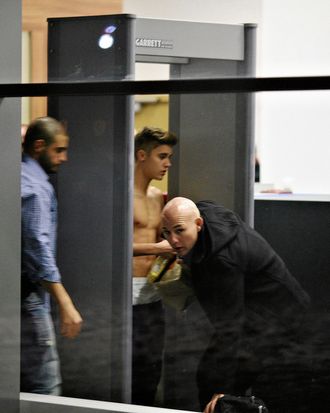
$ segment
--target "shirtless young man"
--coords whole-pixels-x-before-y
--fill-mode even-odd
[[[152,285],[147,282],[147,275],[156,256],[175,252],[166,240],[160,240],[161,211],[164,205],[163,195],[160,190],[150,185],[152,179],[162,180],[171,164],[172,148],[178,140],[173,134],[157,129],[147,127],[135,136],[135,175],[134,198],[133,273],[133,362],[132,385],[132,403],[153,406],[158,383],[160,379],[161,371],[164,336],[164,323],[163,310],[159,295]]]

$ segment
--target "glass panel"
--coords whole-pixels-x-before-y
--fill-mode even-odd
[[[222,208],[217,211],[218,217],[210,220],[208,211],[218,207],[198,204],[205,222],[192,238],[171,234],[171,220],[166,221],[166,236],[173,246],[182,247],[177,251],[192,273],[188,275],[189,297],[183,309],[176,288],[164,290],[164,284],[157,287],[162,298],[165,312],[165,344],[162,348],[160,331],[146,336],[140,321],[146,321],[145,304],[138,305],[133,336],[143,347],[143,355],[152,360],[155,353],[162,354],[162,366],[155,369],[161,378],[153,392],[155,399],[139,403],[183,410],[201,411],[199,396],[205,404],[214,393],[251,394],[262,398],[272,412],[302,412],[327,402],[329,350],[328,300],[329,236],[328,230],[330,197],[325,194],[319,199],[293,197],[289,194],[258,195],[255,200],[254,227],[272,247],[249,230],[229,211],[224,219]],[[50,111],[66,124],[70,139],[69,163],[60,169],[56,182],[59,210],[58,259],[64,282],[85,321],[80,337],[71,342],[57,336],[62,368],[64,396],[113,401],[129,401],[131,369],[131,279],[132,231],[136,243],[141,243],[135,232],[147,229],[147,241],[156,234],[152,222],[159,214],[155,204],[150,209],[149,198],[134,190],[134,227],[130,228],[131,196],[133,201],[132,169],[133,152],[127,152],[127,145],[132,148],[133,120],[133,100],[125,97],[70,97],[50,98]],[[242,94],[169,95],[169,109],[161,114],[162,123],[154,114],[164,102],[142,103],[148,107],[142,123],[135,112],[135,128],[138,133],[146,126],[168,129],[178,136],[169,168],[168,199],[181,195],[196,201],[211,199],[247,219],[238,208],[237,199],[243,190],[247,191],[253,177],[253,96]],[[302,135],[305,130],[309,131],[307,115],[319,126],[319,137],[327,130],[328,92],[280,93],[258,94],[257,117],[257,146],[262,184],[265,170],[272,171],[264,152],[270,146],[275,154],[277,141],[287,145],[281,152],[281,161],[299,166],[298,150],[310,134]],[[149,155],[135,160],[141,179],[141,171],[149,185],[159,170],[146,167],[152,158],[153,151]],[[150,375],[143,367],[137,393],[147,392]],[[327,142],[321,139],[313,148],[319,160],[328,150]],[[212,232],[219,224],[226,229],[219,239]],[[319,171],[315,189],[328,171],[328,167]],[[155,303],[151,302],[152,318],[156,317]],[[221,240],[229,235],[228,244],[223,245]],[[285,264],[275,256],[271,247],[277,252]],[[278,174],[276,161],[273,172]]]
[[[164,406],[199,411],[198,390],[206,393],[205,400],[215,392],[246,393],[261,397],[272,412],[302,412],[311,410],[328,402],[329,326],[327,298],[329,294],[328,271],[330,263],[328,254],[330,201],[328,186],[329,166],[329,144],[324,138],[328,129],[328,92],[290,92],[281,94],[267,93],[258,95],[257,132],[263,131],[257,142],[257,149],[269,150],[272,155],[265,159],[259,151],[260,175],[263,180],[263,165],[275,174],[283,174],[285,161],[299,181],[299,163],[305,163],[300,173],[306,173],[306,160],[311,163],[315,153],[320,165],[314,165],[316,179],[309,182],[309,190],[304,193],[293,190],[293,195],[281,194],[255,196],[255,229],[270,243],[270,247],[256,235],[240,227],[228,246],[220,246],[222,240],[212,238],[215,222],[210,220],[205,205],[203,211],[205,232],[201,229],[192,253],[185,261],[193,271],[192,281],[197,298],[182,313],[166,307],[166,339],[164,359],[163,388]],[[235,174],[236,168],[247,159],[237,157],[244,142],[237,132],[232,135],[233,145],[239,152],[232,154],[229,143],[222,138],[230,130],[231,116],[235,125],[240,124],[244,118],[239,110],[245,111],[243,104],[230,106],[231,99],[239,101],[240,95],[221,95],[227,104],[213,104],[216,95],[183,95],[169,97],[175,109],[170,111],[170,129],[178,133],[179,145],[174,149],[173,164],[170,170],[169,199],[177,195],[187,196],[195,200],[212,199],[228,207],[224,201],[224,188],[215,177],[226,161],[227,183]],[[168,219],[167,236],[179,248],[192,241],[173,229],[170,224],[182,222]],[[250,248],[237,245],[242,230]],[[316,131],[315,146],[311,144],[311,130]],[[282,159],[271,163],[277,150]],[[232,185],[233,198],[241,189]],[[321,181],[324,188],[320,196],[316,196]],[[233,312],[228,319],[224,316],[230,308]],[[221,158],[223,152],[227,153],[229,160]],[[252,150],[249,154],[252,168],[253,154]],[[283,260],[274,256],[273,248]],[[307,158],[305,144],[310,150]],[[218,247],[221,252],[211,254]],[[196,384],[196,371],[200,380]],[[226,227],[224,216],[221,223]],[[302,185],[308,181],[301,179]]]
[[[140,403],[170,408],[200,411],[213,393],[252,394],[263,399],[272,413],[293,413],[319,410],[328,403],[329,372],[329,253],[329,165],[328,122],[329,92],[259,93],[254,115],[254,96],[250,94],[141,95],[135,97],[135,128],[138,133],[146,126],[173,131],[179,140],[173,149],[168,184],[167,176],[150,181],[156,171],[144,170],[143,176],[170,199],[179,194],[195,200],[211,199],[234,211],[253,225],[282,258],[297,284],[266,244],[244,227],[228,212],[239,232],[221,248],[221,255],[203,255],[196,263],[196,245],[206,254],[219,242],[212,239],[211,227],[220,223],[209,220],[205,206],[203,225],[196,232],[195,254],[179,254],[192,273],[188,278],[194,289],[184,309],[171,308],[175,289],[166,295],[160,286],[165,312],[165,346],[161,343],[162,329],[145,336],[141,321],[147,319],[144,310],[131,311],[132,290],[131,275],[139,275],[131,267],[132,240],[142,241],[136,230],[147,233],[146,241],[156,240],[155,223],[159,217],[159,200],[150,207],[150,198],[133,192],[133,100],[129,97],[101,96],[49,98],[48,113],[63,122],[70,137],[69,161],[51,181],[57,190],[59,214],[58,241],[58,261],[65,285],[84,319],[83,331],[75,341],[68,341],[61,337],[57,306],[53,308],[59,354],[61,360],[64,396],[104,400],[130,402],[132,363],[132,316],[136,316],[133,337],[142,347],[142,356],[154,365],[150,374],[142,365],[139,383],[133,385],[133,393],[144,393],[153,385],[152,397]],[[255,30],[253,26],[163,21],[138,19],[135,39],[132,31],[122,33],[113,21],[103,24],[110,17],[100,16],[90,25],[93,18],[69,35],[56,32],[51,35],[49,77],[50,81],[121,80],[134,79],[155,80],[255,76]],[[46,81],[46,53],[38,53],[33,62],[33,82]],[[31,35],[32,50],[46,51],[46,32],[45,24]],[[253,180],[255,159],[259,159],[259,180],[253,204]],[[162,317],[156,317],[158,303],[148,303],[153,321],[162,327]],[[259,4],[252,9],[257,16],[251,19],[237,19],[237,9],[231,21],[255,21],[261,18]],[[47,113],[46,106],[37,107],[31,102],[31,118]],[[251,250],[242,249],[236,242],[242,232]],[[306,295],[301,288],[310,296],[311,304],[305,316]],[[137,259],[151,263],[152,252]],[[144,63],[149,71],[142,76],[138,69]],[[162,366],[153,358],[156,353],[163,356]],[[136,219],[136,209],[145,221]],[[40,70],[42,77],[36,76],[36,65]],[[73,24],[83,20],[74,19],[69,22]]]
[[[34,143],[25,147],[23,174],[23,223],[23,262],[22,294],[24,311],[22,317],[22,369],[24,373],[21,391],[125,402],[130,402],[131,346],[131,305],[132,207],[132,168],[133,100],[129,97],[90,96],[86,97],[49,97],[49,115],[59,120],[64,126],[64,130],[48,118],[37,119],[27,131],[25,145],[37,138],[44,142],[44,136],[55,134],[54,142],[39,151],[43,154],[40,158]],[[55,354],[51,347],[55,340],[51,337],[48,298],[40,280],[43,276],[50,283],[60,281],[55,265],[60,269],[62,282],[83,318],[83,330],[77,339],[71,341],[59,335],[57,347],[61,363],[62,386],[57,372],[56,383],[49,383],[54,376]],[[63,326],[72,320],[65,310],[66,306],[54,301],[53,314],[58,334],[63,333]],[[36,370],[42,360],[35,353],[34,348],[52,353],[53,359],[43,364],[44,376],[39,377]],[[39,200],[38,182],[44,197],[40,200],[42,208],[32,209],[26,191]],[[50,183],[46,180],[44,171],[55,172],[49,168],[54,162],[70,161],[50,176]],[[69,136],[68,156],[57,144],[58,136],[62,139],[64,134]],[[57,234],[57,258],[54,264],[54,249],[50,248],[54,239]],[[38,335],[37,343],[27,340],[35,330]],[[41,261],[39,250],[49,252]],[[41,318],[45,326],[42,331],[39,326]],[[58,148],[57,157],[50,151]],[[48,197],[54,206],[49,210]],[[40,219],[31,220],[36,212]],[[58,228],[55,235],[55,225],[58,220]],[[48,269],[49,264],[53,264],[52,270]]]

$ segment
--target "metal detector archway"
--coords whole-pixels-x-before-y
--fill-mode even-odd
[[[59,342],[64,380],[64,395],[75,397],[123,402],[130,402],[131,346],[131,267],[132,245],[133,137],[134,105],[131,96],[54,96],[49,98],[49,114],[65,122],[70,136],[70,161],[62,168],[56,180],[59,203],[58,261],[65,284],[85,319],[85,328],[79,340],[73,343]],[[87,81],[134,79],[134,61],[170,63],[171,78],[254,76],[255,48],[255,27],[251,25],[228,25],[136,18],[130,15],[108,15],[49,19],[48,54],[48,81]],[[181,195],[197,200],[204,198],[213,199],[236,211],[247,221],[251,221],[253,201],[253,97],[247,94],[170,95],[170,129],[178,135],[180,142],[175,154],[169,180],[169,196]],[[106,48],[100,47],[101,36],[112,46]],[[177,400],[176,396],[170,395],[169,400]]]
[[[253,223],[254,144],[254,100],[251,94],[191,94],[170,96],[170,111],[169,120],[170,130],[176,132],[179,138],[179,144],[175,152],[173,164],[169,174],[169,196],[186,196],[195,200],[212,199],[237,212],[246,222]],[[136,44],[135,61],[140,62],[170,63],[170,79],[238,77],[255,75],[255,60],[256,26],[252,24],[232,25],[137,18],[136,23]]]

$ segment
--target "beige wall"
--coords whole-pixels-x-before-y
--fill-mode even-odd
[[[161,96],[163,97],[155,98],[157,102],[149,103],[140,103],[140,110],[136,112],[135,117],[135,129],[138,131],[145,126],[153,127],[157,127],[166,130],[168,129],[168,100],[167,96]]]
[[[157,127],[166,130],[168,129],[168,96],[162,96],[160,97],[155,97],[156,102],[146,103],[140,103],[140,110],[136,112],[135,117],[135,128],[137,132],[141,130],[144,126]],[[167,174],[162,181],[153,180],[151,184],[162,190],[165,194],[167,191]]]

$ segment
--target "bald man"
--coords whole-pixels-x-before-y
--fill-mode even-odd
[[[177,253],[191,269],[193,289],[202,307],[214,327],[214,335],[200,362],[197,373],[197,380],[201,406],[203,410],[214,394],[228,393],[242,395],[252,387],[253,394],[263,399],[271,412],[304,412],[305,397],[306,370],[299,343],[304,316],[309,305],[309,297],[297,281],[290,273],[284,263],[267,242],[255,231],[247,225],[233,212],[211,201],[203,201],[196,204],[190,199],[179,197],[168,202],[162,211],[162,229],[163,235]],[[205,411],[212,412],[209,406]]]

